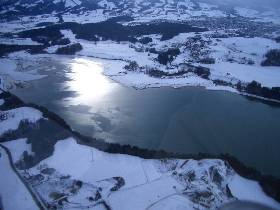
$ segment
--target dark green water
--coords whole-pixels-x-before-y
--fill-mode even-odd
[[[280,108],[267,105],[260,102],[251,101],[239,95],[221,91],[208,91],[202,88],[191,87],[176,89],[168,87],[139,90],[122,86],[102,76],[104,81],[94,79],[95,75],[90,75],[91,82],[82,88],[75,74],[84,74],[80,72],[74,72],[66,66],[61,64],[55,64],[57,69],[46,73],[50,76],[43,79],[32,82],[30,87],[15,90],[14,93],[24,100],[42,105],[55,112],[65,119],[73,128],[83,134],[100,138],[107,141],[133,145],[151,149],[163,149],[169,151],[184,153],[194,153],[203,152],[216,154],[221,153],[230,153],[249,166],[253,166],[265,173],[272,174],[280,177]],[[69,76],[69,72],[74,73]],[[76,84],[71,83],[76,80]],[[95,83],[99,85],[90,84]]]

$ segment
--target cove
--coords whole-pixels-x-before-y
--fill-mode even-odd
[[[134,145],[144,148],[153,149],[162,149],[167,151],[188,154],[195,154],[200,152],[213,154],[228,153],[236,157],[245,164],[256,168],[263,173],[280,177],[280,169],[278,165],[280,158],[280,108],[271,106],[255,101],[251,101],[240,95],[222,91],[211,91],[196,87],[175,88],[165,87],[139,90],[116,83],[102,74],[102,62],[84,59],[51,59],[30,68],[38,68],[42,74],[49,75],[42,79],[33,81],[25,88],[11,91],[26,102],[31,102],[45,107],[62,117],[73,129],[85,135],[111,142]]]

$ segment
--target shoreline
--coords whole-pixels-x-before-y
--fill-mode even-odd
[[[106,63],[102,63],[103,67],[101,74],[105,77],[122,86],[135,89],[136,90],[143,90],[151,88],[171,88],[178,89],[191,87],[194,88],[203,88],[208,91],[220,91],[230,93],[237,94],[246,98],[249,98],[249,100],[254,100],[271,106],[280,107],[280,100],[274,99],[252,94],[245,90],[241,91],[229,85],[215,85],[211,79],[207,79],[206,81],[212,82],[214,86],[209,86],[201,84],[197,84],[185,83],[180,84],[180,83],[176,84],[176,80],[186,78],[183,76],[173,78],[172,76],[159,78],[151,76],[143,72],[135,72],[131,71],[123,72],[119,72],[115,74],[110,74],[111,67],[106,66]],[[79,58],[84,59],[94,59],[108,61],[112,61],[129,62],[129,60],[117,58],[109,58],[97,56],[77,54],[78,55],[58,55],[51,53],[47,53],[45,54],[36,54],[39,56],[46,56],[51,59],[55,56],[57,56],[68,59],[75,59]],[[123,81],[116,79],[131,73],[148,76],[151,79],[157,79],[162,82],[148,83],[144,83],[140,85],[135,84],[131,81]],[[24,81],[13,79],[14,82],[27,83],[43,79],[49,75],[47,74],[42,74],[38,72],[37,74],[40,78],[36,78],[29,81]],[[167,80],[174,80],[174,84],[167,84],[164,80],[169,81]],[[16,83],[16,86],[10,88],[8,91],[18,88]],[[13,60],[8,56],[3,59]]]
[[[141,148],[137,146],[123,145],[116,143],[110,143],[103,141],[90,137],[83,135],[76,131],[73,131],[69,125],[60,117],[55,113],[50,111],[46,108],[32,103],[26,103],[16,96],[9,92],[1,90],[3,91],[0,95],[3,99],[4,94],[4,100],[9,97],[9,103],[15,101],[15,104],[9,104],[13,106],[12,108],[20,107],[24,106],[34,108],[42,112],[43,117],[47,118],[53,121],[68,131],[76,140],[78,144],[89,146],[108,153],[113,154],[123,154],[130,155],[138,157],[145,159],[192,159],[196,160],[207,159],[220,159],[225,161],[240,175],[245,178],[253,180],[258,182],[262,188],[265,193],[269,196],[280,202],[280,178],[265,174],[263,174],[255,168],[248,166],[241,162],[235,157],[229,154],[224,154],[214,155],[205,153],[189,154],[184,154],[168,152],[161,150],[152,150]]]

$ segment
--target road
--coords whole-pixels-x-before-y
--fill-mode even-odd
[[[15,167],[11,153],[8,148],[0,144],[0,166],[1,170],[0,177],[0,182],[1,186],[6,186],[2,190],[2,203],[6,210],[13,209],[22,209],[34,210],[38,209],[43,210],[48,209],[44,205],[44,203],[40,200],[36,194],[30,187],[27,183],[21,176]],[[0,193],[1,195],[1,188]],[[1,168],[6,167],[7,168]]]

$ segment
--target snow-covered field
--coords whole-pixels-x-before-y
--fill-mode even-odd
[[[69,138],[58,142],[55,146],[55,150],[52,156],[44,160],[34,167],[26,171],[21,173],[29,182],[33,183],[33,187],[46,203],[54,205],[59,205],[57,201],[51,196],[54,192],[62,194],[66,197],[68,202],[62,201],[61,209],[90,208],[95,209],[101,202],[104,202],[113,209],[160,209],[165,206],[175,209],[183,206],[189,209],[213,209],[236,199],[256,202],[270,206],[276,209],[280,209],[280,204],[275,201],[264,194],[258,183],[241,177],[237,174],[221,160],[203,160],[199,161],[191,160],[146,160],[128,155],[108,154],[87,146],[80,145],[76,143],[75,139]],[[24,144],[25,140],[21,139],[5,143],[4,145],[9,148],[13,155],[15,163],[19,158],[22,151],[30,151],[29,146]],[[76,180],[82,181],[82,186],[73,193],[69,189]],[[227,185],[234,197],[231,197],[226,191]],[[96,201],[88,198],[96,196],[96,194],[100,194]],[[123,180],[118,182],[120,187],[113,190],[116,185],[116,180]],[[47,173],[48,169],[52,173]],[[117,179],[113,177],[122,177]]]

